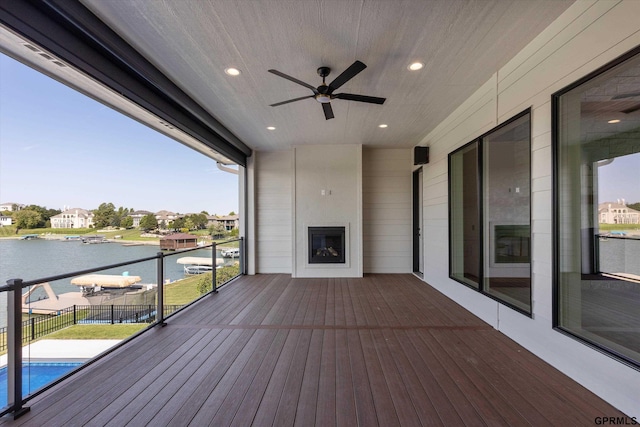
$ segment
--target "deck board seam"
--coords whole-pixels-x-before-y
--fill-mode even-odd
[[[263,324],[255,325],[221,325],[217,324],[211,325],[190,325],[180,324],[178,325],[171,325],[175,328],[184,329],[231,329],[264,330],[276,330],[280,329],[295,330],[445,330],[454,331],[458,330],[481,331],[489,331],[494,329],[489,326],[454,326],[432,325],[261,325]]]

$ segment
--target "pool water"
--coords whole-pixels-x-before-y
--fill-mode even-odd
[[[82,364],[79,362],[33,362],[24,364],[22,369],[23,385],[23,397],[37,390],[43,386],[59,378]],[[0,368],[0,407],[6,406],[8,398],[7,387],[7,366]]]

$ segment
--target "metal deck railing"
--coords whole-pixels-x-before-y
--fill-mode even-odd
[[[224,241],[219,244],[239,243],[239,267],[238,274],[222,283],[217,283],[216,268],[212,268],[211,290],[192,302],[181,306],[167,306],[164,302],[164,264],[166,258],[205,248],[212,248],[212,265],[216,266],[216,251],[217,243],[168,253],[159,252],[154,256],[42,278],[26,281],[19,278],[8,280],[6,285],[0,286],[0,293],[7,292],[7,326],[0,333],[0,350],[7,348],[7,384],[8,406],[0,413],[0,417],[10,413],[16,418],[30,410],[23,404],[68,376],[63,377],[27,396],[22,395],[22,345],[59,329],[87,319],[103,323],[123,323],[127,320],[149,323],[149,328],[164,324],[165,319],[188,307],[196,301],[213,293],[236,277],[245,273],[245,254],[243,237]],[[30,319],[25,322],[22,318],[22,289],[38,284],[75,277],[119,267],[156,260],[157,290],[157,305],[137,305],[124,308],[119,305],[93,306],[85,307],[75,306],[59,311],[54,318],[42,320]],[[116,346],[73,371],[70,375],[116,348]],[[144,330],[124,341],[120,345],[144,332]]]

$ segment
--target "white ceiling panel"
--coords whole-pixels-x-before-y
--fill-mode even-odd
[[[273,0],[154,0],[83,0],[84,4],[250,147],[259,150],[285,149],[299,144],[361,144],[391,147],[410,147],[416,144],[465,99],[569,6],[574,0],[468,0],[309,0],[295,1]],[[276,69],[316,87],[322,82],[316,71],[319,66],[331,67],[328,84],[357,59],[368,67],[336,91],[388,98],[383,106],[337,99],[331,100],[335,119],[325,120],[320,104],[311,98],[277,107],[268,104],[313,94],[310,90],[266,71]],[[423,71],[411,72],[405,67],[414,60],[426,63]],[[235,67],[243,71],[239,77],[230,77],[223,72],[226,67]],[[389,124],[387,129],[377,128],[380,123]],[[276,126],[276,131],[267,131],[266,126]]]

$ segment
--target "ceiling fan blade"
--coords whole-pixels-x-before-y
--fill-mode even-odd
[[[334,116],[331,105],[330,103],[322,103],[323,111],[324,111],[325,119],[328,120],[334,118]]]
[[[269,105],[273,107],[278,106],[289,103],[299,101],[304,99],[313,98],[316,96],[314,95],[308,95],[310,96],[306,96],[293,99]]]
[[[354,94],[340,93],[341,94],[336,94],[331,97],[333,98],[342,99],[362,102],[378,104],[383,104],[387,98],[383,98],[367,96]]]
[[[276,75],[286,79],[310,89],[317,95],[318,93],[317,89],[309,84],[295,78],[273,69],[271,69],[267,71],[269,72]]]
[[[356,61],[329,84],[329,88],[328,93],[331,94],[332,92],[340,87],[359,73],[364,70],[367,66],[363,63],[359,61]]]

